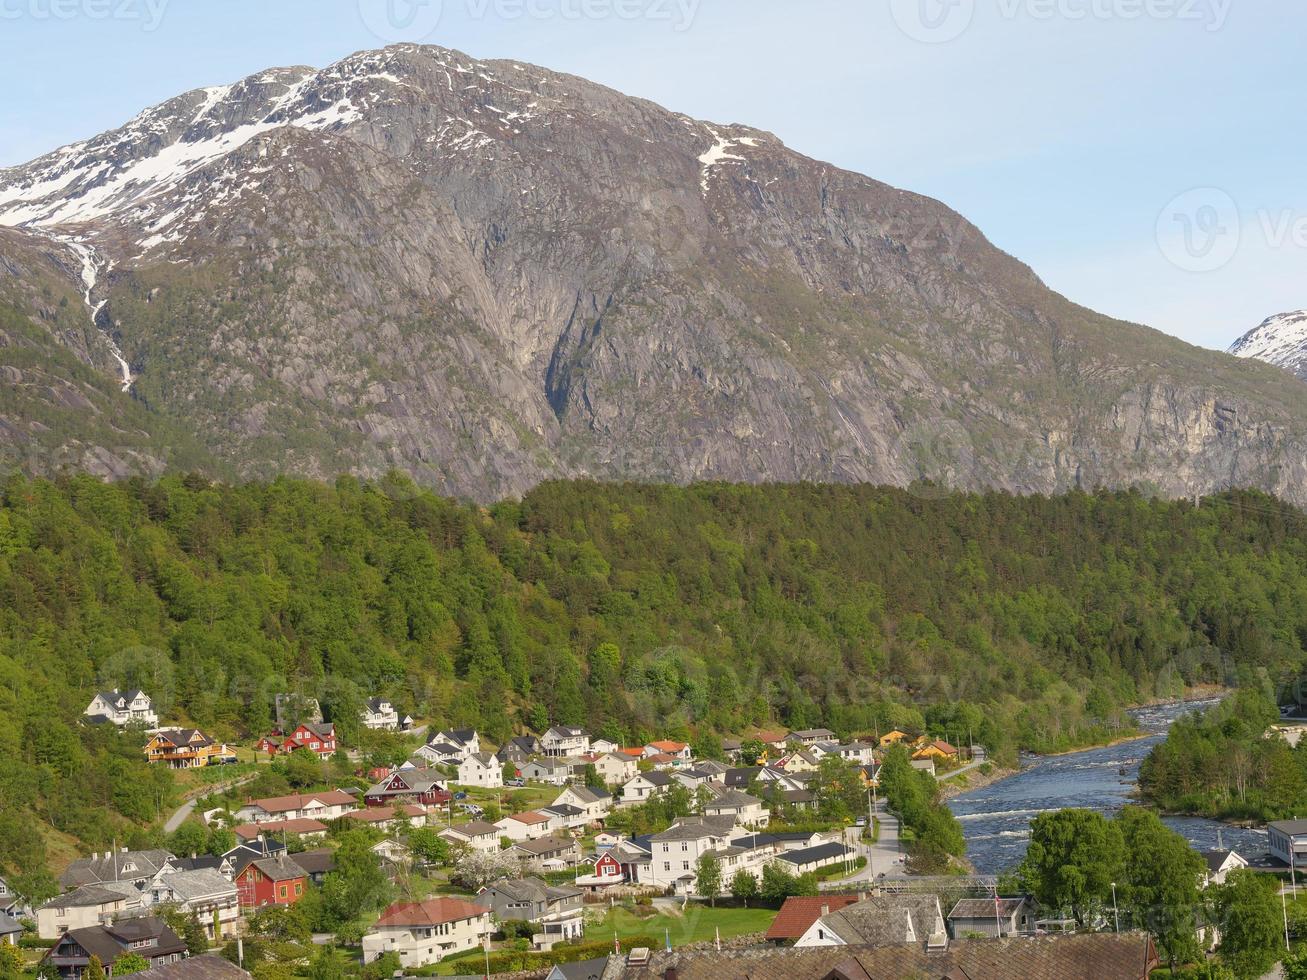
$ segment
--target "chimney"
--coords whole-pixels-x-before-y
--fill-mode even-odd
[[[831,914],[831,910],[829,904],[823,904],[821,907],[821,916],[824,918]]]

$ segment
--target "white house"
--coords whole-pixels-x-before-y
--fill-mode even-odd
[[[868,898],[818,918],[795,944],[796,948],[862,945],[879,946],[906,944],[920,944],[929,949],[946,949],[948,941],[946,925],[937,896],[930,894],[905,894]]]
[[[725,790],[713,800],[704,805],[703,816],[714,817],[728,817],[734,819],[737,826],[759,828],[765,826],[769,820],[769,813],[763,801],[746,793],[736,790]]]
[[[639,870],[639,883],[662,888],[672,887],[679,894],[694,893],[698,861],[704,854],[713,853],[720,860],[724,887],[740,871],[751,871],[757,875],[779,852],[776,842],[765,835],[732,840],[736,833],[734,818],[705,817],[680,819],[667,830],[650,838],[648,865]]]
[[[679,761],[688,762],[692,760],[693,754],[690,746],[686,743],[675,741],[657,741],[643,746],[645,759],[660,756],[668,756]]]
[[[503,765],[495,754],[478,752],[469,756],[459,765],[457,781],[459,785],[487,788],[500,788],[504,787],[503,772]]]
[[[591,751],[590,735],[585,729],[571,726],[556,726],[549,729],[540,740],[544,755],[556,758],[585,755]]]
[[[176,904],[182,912],[195,913],[210,942],[218,942],[233,935],[240,915],[238,892],[234,883],[214,869],[199,869],[161,874],[151,885],[148,892],[150,905],[165,903]]]
[[[68,931],[103,925],[122,915],[133,913],[145,907],[145,897],[135,884],[127,882],[106,882],[101,884],[84,885],[57,897],[36,909],[35,915],[38,934],[42,939],[56,939]]]
[[[471,754],[462,747],[446,742],[427,743],[415,751],[414,756],[421,759],[425,764],[440,765],[458,765]]]
[[[600,755],[617,752],[622,746],[618,743],[605,738],[599,737],[591,740],[590,752]]]
[[[828,754],[833,754],[845,761],[860,766],[865,766],[873,764],[875,760],[875,747],[869,744],[857,742],[833,746],[828,750]]]
[[[389,699],[378,697],[366,700],[360,714],[363,726],[372,730],[384,730],[395,731],[405,727],[411,727],[412,719],[406,716],[401,717],[398,711]]]
[[[479,948],[485,944],[493,932],[490,910],[486,907],[456,898],[435,898],[419,903],[396,903],[388,907],[376,924],[363,938],[363,958],[365,963],[374,962],[387,952],[396,952],[404,968],[417,968],[436,963],[451,955]]]
[[[248,823],[259,824],[305,819],[323,822],[335,819],[358,810],[359,806],[355,797],[339,789],[319,793],[299,794],[252,800],[240,807],[234,814],[235,821],[240,824]]]
[[[593,766],[596,772],[607,786],[619,786],[634,778],[639,772],[638,762],[632,757],[614,752],[610,752],[591,757],[586,761]]]
[[[549,835],[554,828],[552,819],[548,816],[537,812],[526,812],[505,817],[495,824],[501,835],[516,843],[522,841],[538,839]]]
[[[656,771],[637,775],[622,787],[622,803],[627,804],[640,804],[657,795],[661,795],[671,789],[677,783],[669,773]]]
[[[464,747],[469,753],[482,751],[481,740],[478,732],[474,729],[447,729],[439,731],[427,741],[432,742],[446,742]]]
[[[452,826],[441,831],[439,836],[457,846],[464,846],[481,853],[497,853],[501,848],[501,838],[505,836],[502,830],[493,824],[480,821],[473,821]]]
[[[559,759],[548,758],[529,761],[520,767],[522,778],[529,782],[535,782],[558,786],[565,786],[573,779],[573,770],[570,764]]]
[[[579,786],[568,786],[553,803],[554,807],[567,806],[575,807],[582,812],[585,822],[591,823],[604,820],[612,810],[613,797],[605,791]]]
[[[826,742],[833,742],[837,740],[836,734],[829,729],[819,728],[790,732],[785,738],[785,743],[796,743],[800,745],[813,745]]]
[[[1284,863],[1299,866],[1307,865],[1307,820],[1298,820],[1273,821],[1268,826],[1268,842],[1271,855]]]
[[[1203,854],[1206,865],[1204,876],[1204,888],[1214,885],[1221,885],[1225,883],[1227,877],[1232,871],[1248,867],[1250,863],[1236,852],[1232,850],[1211,850]]]
[[[122,727],[136,722],[153,728],[158,725],[158,717],[150,697],[142,691],[121,692],[116,688],[111,691],[97,693],[84,711],[84,715],[94,723],[108,723]]]

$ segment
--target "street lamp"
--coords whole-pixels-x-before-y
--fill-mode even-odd
[[[1111,885],[1113,897],[1114,923],[1115,932],[1119,933],[1119,910],[1117,904],[1116,885],[1113,881]]]

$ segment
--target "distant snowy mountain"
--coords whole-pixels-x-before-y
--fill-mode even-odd
[[[1230,353],[1240,357],[1262,360],[1290,371],[1307,381],[1307,309],[1271,317],[1244,335],[1230,347]]]

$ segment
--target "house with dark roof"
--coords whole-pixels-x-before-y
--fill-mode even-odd
[[[800,875],[819,871],[825,868],[855,861],[857,857],[857,851],[841,842],[828,842],[808,848],[784,851],[779,855],[778,860],[787,866],[787,870],[796,875]]]
[[[240,912],[236,886],[216,870],[202,869],[191,871],[178,871],[161,875],[149,888],[150,905],[162,903],[175,904],[181,911],[195,914],[211,943],[233,935]]]
[[[518,842],[508,851],[509,855],[522,862],[523,867],[532,872],[538,873],[561,870],[571,867],[580,861],[581,853],[580,846],[573,837],[551,837]]]
[[[24,932],[24,928],[18,920],[7,912],[0,912],[0,944],[16,945],[18,940]]]
[[[971,937],[997,938],[1033,934],[1035,930],[1035,911],[1033,903],[1024,898],[998,898],[961,899],[955,904],[947,917],[950,933],[956,939]]]
[[[236,753],[225,744],[216,742],[198,729],[176,728],[155,731],[143,750],[149,764],[162,764],[174,769],[186,769],[201,768],[212,765],[224,765],[238,762]]]
[[[330,848],[320,848],[298,853],[293,856],[294,863],[304,870],[311,882],[318,885],[322,884],[326,876],[336,868],[335,851]]]
[[[1204,881],[1203,888],[1224,884],[1228,875],[1233,871],[1250,866],[1249,862],[1235,851],[1226,849],[1205,851],[1202,855],[1205,863]]]
[[[171,852],[161,849],[133,851],[124,849],[117,851],[109,851],[74,860],[60,877],[60,884],[67,889],[84,885],[108,882],[131,882],[141,884],[151,879],[166,865],[175,859]]]
[[[544,755],[556,758],[584,755],[590,751],[590,735],[586,729],[574,726],[553,726],[541,738],[541,744]]]
[[[571,763],[551,757],[531,760],[518,766],[522,778],[529,782],[537,782],[561,787],[567,785],[573,778],[574,772]]]
[[[582,786],[569,786],[563,790],[555,800],[553,806],[558,807],[567,806],[575,808],[581,815],[580,826],[600,821],[606,818],[611,811],[613,804],[612,795],[605,790]]]
[[[123,692],[116,689],[96,693],[84,711],[84,715],[92,724],[111,724],[121,727],[131,724],[139,724],[150,727],[158,726],[158,717],[151,698],[140,690]]]
[[[622,803],[627,804],[638,804],[646,802],[653,797],[667,792],[677,783],[673,776],[666,772],[654,771],[639,774],[627,782],[622,789]]]
[[[705,804],[702,811],[705,816],[732,817],[738,826],[762,828],[770,818],[764,801],[739,790],[726,789],[721,791],[710,801]]]
[[[408,803],[424,806],[443,806],[451,801],[452,795],[448,787],[448,779],[442,772],[429,768],[401,768],[393,772],[367,790],[364,795],[364,801],[367,807],[392,807],[397,804]]]
[[[192,956],[172,964],[159,965],[135,976],[135,980],[250,980],[251,974],[215,953],[198,956]]]
[[[439,832],[439,836],[455,845],[460,845],[484,853],[494,853],[500,850],[502,833],[499,827],[483,821],[471,821],[448,827]]]
[[[543,749],[538,738],[532,735],[515,737],[511,739],[500,749],[499,754],[507,761],[512,762],[520,768],[525,763],[533,758],[543,754]]]
[[[307,872],[288,855],[279,854],[272,857],[257,858],[245,866],[236,876],[235,883],[242,909],[256,909],[269,905],[294,905],[303,897],[307,888]]]
[[[490,911],[486,906],[455,898],[435,898],[422,902],[395,903],[388,907],[374,926],[363,938],[363,961],[370,964],[387,953],[396,953],[405,968],[418,968],[437,963],[449,956],[479,948],[488,940],[493,931]]]
[[[53,968],[62,979],[80,980],[93,956],[98,958],[108,973],[111,966],[122,954],[133,953],[142,956],[151,966],[175,964],[187,956],[187,946],[162,920],[151,916],[140,916],[108,924],[76,929],[63,934],[42,960],[42,969]]]
[[[813,745],[820,743],[837,741],[837,735],[829,729],[821,728],[789,732],[785,739],[786,744]]]
[[[372,730],[385,730],[389,731],[406,730],[412,727],[413,721],[411,717],[401,714],[390,699],[382,697],[373,697],[365,701],[360,712],[362,726]]]
[[[540,930],[536,946],[551,946],[558,942],[582,938],[584,931],[583,890],[570,886],[551,886],[538,878],[529,877],[518,880],[504,879],[482,889],[477,899],[492,909],[499,922],[520,921],[535,923]]]
[[[608,965],[608,957],[603,958],[555,965],[550,973],[546,975],[545,980],[602,980],[604,972]]]
[[[138,884],[130,882],[106,882],[101,884],[83,885],[52,899],[35,910],[39,937],[46,939],[54,939],[69,931],[102,925],[124,915],[136,914],[145,906],[145,899]]]
[[[263,835],[256,839],[241,843],[223,855],[223,861],[230,866],[229,874],[232,880],[252,861],[264,857],[274,857],[287,851],[286,845],[277,840]]]
[[[928,950],[924,944],[873,946],[834,946],[801,948],[749,947],[719,951],[708,949],[645,950],[610,959],[601,980],[832,980],[1027,980],[1143,980],[1160,964],[1151,937],[1141,933],[1036,936],[996,940],[961,940],[939,950]]]

